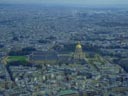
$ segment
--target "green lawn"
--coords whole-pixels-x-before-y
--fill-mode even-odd
[[[11,56],[7,57],[7,62],[19,61],[24,62],[28,61],[27,57],[25,56]]]

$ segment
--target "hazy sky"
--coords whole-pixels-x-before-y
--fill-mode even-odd
[[[104,4],[109,5],[109,4],[113,5],[126,4],[124,5],[128,4],[128,0],[0,0],[0,3],[40,3],[38,4],[43,3],[52,3],[59,4],[57,3],[62,4],[66,4],[64,3],[69,4],[78,4],[91,5]]]

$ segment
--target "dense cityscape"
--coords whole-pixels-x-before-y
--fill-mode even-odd
[[[0,96],[128,96],[128,31],[128,9],[118,8],[99,8],[77,7],[54,6],[28,5],[8,5],[0,5]]]

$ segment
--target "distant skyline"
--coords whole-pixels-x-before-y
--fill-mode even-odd
[[[9,4],[7,3],[11,4],[9,3],[14,4],[16,3],[17,4],[34,4],[32,3],[37,4],[73,4],[78,5],[76,4],[81,5],[128,5],[128,0],[0,0],[1,5],[2,3],[7,4],[5,3]]]

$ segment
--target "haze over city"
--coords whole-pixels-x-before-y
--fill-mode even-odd
[[[75,4],[90,5],[124,5],[128,4],[128,1],[126,0],[0,0],[0,3],[9,3],[24,4],[34,4],[32,3],[37,4],[47,4],[45,3],[50,4]]]

